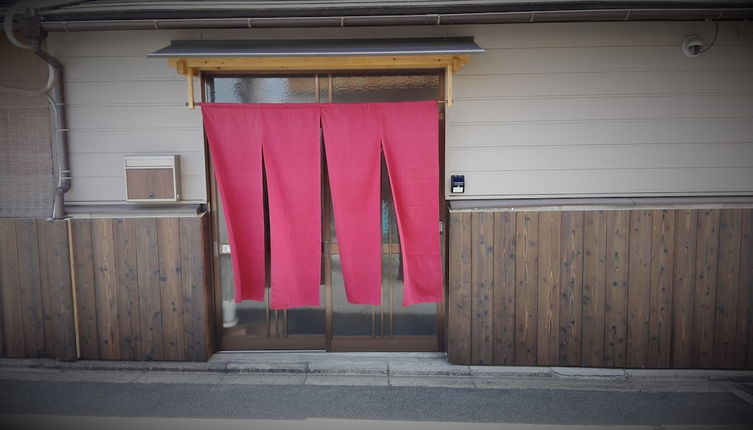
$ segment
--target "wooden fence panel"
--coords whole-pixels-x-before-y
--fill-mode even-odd
[[[5,357],[5,337],[4,333],[5,325],[3,319],[3,303],[2,290],[4,289],[0,283],[0,357]],[[0,265],[2,262],[0,260]]]
[[[737,335],[734,368],[753,368],[753,262],[753,227],[753,209],[743,209],[741,236],[741,254],[740,258],[741,278],[739,287],[738,312],[736,335]]]
[[[53,299],[50,292],[49,279],[43,274],[48,272],[47,266],[48,264],[48,249],[44,248],[40,248],[40,263],[39,267],[40,275],[40,282],[43,293],[43,313],[45,334],[45,338],[53,341],[47,341],[45,344],[46,355],[50,357],[55,357],[55,341],[54,343],[55,334],[53,318]],[[38,239],[39,243],[46,243],[47,237],[45,222],[41,220],[37,220]]]
[[[494,327],[493,331],[494,337],[494,364],[505,365],[510,365],[514,363],[515,329],[515,290],[516,282],[515,278],[516,240],[516,218],[513,212],[500,212],[494,214],[494,224],[495,228],[494,237]]]
[[[626,363],[627,367],[642,367],[646,365],[649,340],[649,308],[651,289],[651,283],[652,215],[650,211],[642,210],[630,211],[629,253],[628,272],[628,289],[627,293],[628,305]]]
[[[6,356],[5,349],[5,333],[4,335],[5,326],[3,314],[4,307],[3,303],[4,303],[3,297],[5,288],[2,282],[2,274],[0,274],[0,357]],[[4,264],[2,258],[0,258],[0,264]],[[0,226],[0,231],[4,227]]]
[[[457,213],[450,216],[449,258],[449,290],[448,360],[453,363],[462,363],[469,364],[471,360],[471,320],[472,316],[471,301],[471,245],[472,241],[471,228],[471,213]]]
[[[99,340],[97,332],[97,308],[91,228],[91,219],[75,219],[70,221],[71,229],[74,269],[74,277],[76,289],[79,339],[80,359],[100,359],[99,348]]]
[[[493,364],[493,327],[494,285],[494,218],[493,214],[486,212],[478,212],[471,215],[471,228],[474,241],[474,245],[471,251],[472,255],[471,266],[472,301],[471,340],[471,364]]]
[[[22,306],[19,282],[18,248],[15,222],[9,220],[0,222],[0,266],[4,270],[0,270],[0,285],[2,292],[3,337],[5,342],[4,349],[5,355],[9,357],[24,357],[26,353],[26,348],[24,336]]]
[[[120,351],[120,360],[136,360],[142,357],[141,344],[139,300],[138,287],[136,237],[135,224],[134,219],[112,219],[114,249],[119,250],[115,255],[114,261],[116,272],[117,298]]]
[[[537,342],[537,365],[556,365],[559,360],[559,319],[560,297],[559,293],[560,281],[561,212],[542,212],[539,216],[539,252],[537,306],[538,319],[537,324],[538,331],[536,336]]]
[[[160,273],[157,228],[157,220],[153,218],[135,219],[137,255],[139,306],[140,324],[143,360],[160,360],[165,359],[163,344],[162,311],[160,292]]]
[[[584,218],[583,303],[582,354],[582,366],[603,366],[605,355],[605,304],[606,280],[607,212],[603,211],[585,211]]]
[[[112,225],[112,219],[108,218],[91,219],[92,237],[92,250],[94,266],[95,293],[97,312],[97,329],[100,355],[100,359],[108,359],[115,360],[121,358],[120,341],[120,326],[118,316],[118,295],[117,272],[115,261],[115,254],[120,252],[120,248],[116,250]]]
[[[70,253],[68,238],[68,226],[66,221],[48,221],[38,220],[37,225],[40,247],[40,276],[43,294],[43,305],[45,309],[45,331],[47,349],[49,355],[61,360],[73,360],[77,358],[76,345],[76,334],[74,319],[70,261],[69,257]],[[46,328],[51,324],[51,334]]]
[[[714,344],[714,367],[721,368],[732,368],[734,361],[738,305],[738,291],[740,280],[740,266],[742,223],[742,211],[737,209],[720,210],[718,268]]]
[[[515,314],[516,320],[515,343],[515,355],[517,364],[526,365],[535,365],[538,357],[537,349],[538,319],[537,308],[538,304],[539,222],[539,214],[535,212],[521,212],[517,214],[516,227],[516,291]]]
[[[19,280],[18,289],[20,293],[23,322],[23,331],[25,347],[25,357],[40,357],[46,354],[43,306],[43,302],[39,269],[39,247],[36,221],[32,219],[21,219],[15,221],[15,225],[18,254],[18,272]]]
[[[703,211],[698,214],[696,257],[696,283],[694,303],[693,336],[691,359],[691,366],[696,367],[708,368],[713,366],[713,356],[716,294],[719,232],[719,210],[712,209]]]
[[[693,315],[694,309],[696,270],[695,272],[696,254],[696,246],[698,211],[686,209],[688,210],[677,210],[675,224],[674,268],[672,292],[672,323],[671,368],[687,368],[692,366]]]
[[[626,363],[627,305],[629,246],[630,214],[626,211],[608,211],[607,216],[606,280],[605,295],[605,353],[604,362],[607,367],[624,367]]]
[[[182,276],[180,242],[180,226],[178,218],[157,218],[157,225],[159,248],[159,261],[160,283],[162,310],[163,336],[165,358],[169,360],[178,360],[183,359],[185,352],[185,338],[183,328],[183,301],[181,284]]]
[[[144,359],[207,360],[213,351],[212,292],[209,288],[208,267],[210,263],[208,225],[206,217],[176,218],[108,218],[55,221],[27,219],[21,220],[0,220],[0,356],[25,357],[49,356],[63,360],[87,359],[140,360]],[[74,322],[74,305],[77,317]]]
[[[648,353],[645,366],[655,368],[664,368],[669,367],[670,361],[671,339],[672,286],[674,263],[675,223],[675,211],[665,210],[653,210],[652,219],[651,281],[651,290],[649,302]]]
[[[562,225],[560,290],[559,339],[559,365],[580,366],[582,361],[582,349],[581,338],[583,311],[583,277],[584,261],[583,257],[584,243],[584,213],[580,211],[566,211],[561,214]]]
[[[202,233],[209,217],[206,215],[200,218],[180,218],[180,238],[183,296],[185,340],[186,347],[184,359],[194,361],[203,361],[208,359],[211,354],[211,322],[209,317],[210,299],[210,292],[207,288],[208,258],[205,254],[208,244],[208,239]]]
[[[487,330],[483,302],[478,295],[487,288],[489,254],[493,254],[494,316],[491,321],[494,340],[493,363],[515,365],[566,365],[661,368],[753,368],[753,265],[753,209],[618,209],[586,211],[494,211],[493,245],[489,243],[485,211],[450,214],[453,219],[474,219],[473,228],[460,229],[460,223],[450,233],[450,303],[472,303],[472,310],[450,311],[449,353],[455,363],[472,363],[469,352],[463,361],[453,345],[474,351],[486,351],[486,340],[477,331]],[[460,278],[472,284],[458,287]],[[479,253],[487,254],[476,262]]]

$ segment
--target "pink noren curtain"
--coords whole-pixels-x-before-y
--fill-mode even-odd
[[[327,165],[330,183],[337,239],[347,299],[351,303],[377,305],[381,303],[381,238],[380,181],[381,159],[379,126],[376,106],[372,104],[322,104],[322,119]]]
[[[275,309],[319,305],[321,243],[320,150],[320,114],[317,105],[237,104],[216,104],[204,103],[202,107],[205,127],[225,215],[232,252],[232,259],[237,302],[246,299],[263,300],[265,283],[264,226],[262,179],[262,157],[264,161],[269,192],[271,275],[271,307]]]
[[[404,289],[403,306],[426,302],[438,302],[442,300],[442,276],[439,229],[439,197],[438,124],[437,101],[383,103],[377,104],[382,137],[382,144],[394,200],[401,247],[404,275]]]
[[[233,104],[205,104],[201,105],[205,132],[207,138],[220,196],[225,214],[225,219],[232,251],[231,257],[233,269],[236,301],[249,300],[263,300],[265,285],[265,250],[263,198],[262,157],[261,141],[263,133],[263,123],[258,120],[259,110]]]
[[[322,125],[338,240],[348,301],[352,303],[379,304],[381,300],[380,167],[380,150],[384,153],[390,177],[401,241],[404,276],[404,305],[442,300],[442,277],[438,223],[439,207],[437,142],[438,138],[437,105],[435,101],[421,102],[334,104],[202,104],[205,126],[227,222],[231,246],[237,301],[247,299],[262,300],[264,291],[264,236],[262,182],[262,153],[269,193],[271,259],[271,306],[276,309],[319,305],[321,233],[319,123]]]

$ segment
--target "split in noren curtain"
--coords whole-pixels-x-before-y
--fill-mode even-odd
[[[247,299],[264,300],[265,281],[264,228],[262,176],[262,158],[266,171],[270,219],[271,307],[275,309],[319,305],[319,290],[321,275],[320,118],[317,105],[292,105],[260,104],[246,105],[205,103],[202,109],[205,127],[226,219],[231,247],[236,295],[236,302]]]
[[[394,103],[249,105],[204,103],[203,110],[206,130],[227,222],[232,250],[237,302],[244,299],[262,300],[264,288],[264,239],[261,158],[263,152],[269,190],[272,294],[271,305],[275,309],[319,305],[320,253],[321,234],[319,125],[321,116],[339,245],[347,296],[350,303],[377,304],[381,303],[380,150],[384,152],[393,193],[404,268],[404,305],[442,300],[442,277],[438,223],[439,205],[438,199],[437,106],[435,101]]]
[[[403,305],[442,300],[442,277],[438,223],[439,207],[438,194],[439,172],[437,147],[438,137],[437,103],[433,101],[418,102],[335,104],[322,105],[322,122],[336,228],[347,297],[350,303],[381,304],[380,169],[380,148],[384,153],[393,193],[404,268],[404,290]]]
[[[377,110],[374,104],[363,103],[359,104],[334,104],[322,105],[322,124],[335,224],[346,295],[349,303],[377,305],[381,303],[381,240],[380,181],[381,159]]]
[[[442,276],[439,229],[439,197],[438,124],[437,101],[419,102],[377,103],[383,149],[391,184],[401,245],[404,276],[404,289],[403,306],[426,302],[438,302],[442,300]]]

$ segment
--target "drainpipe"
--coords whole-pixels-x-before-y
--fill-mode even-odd
[[[65,107],[63,89],[63,66],[58,60],[42,49],[42,41],[48,34],[42,30],[40,18],[31,14],[19,18],[19,24],[24,34],[29,40],[28,44],[20,42],[15,38],[10,30],[14,16],[21,4],[15,4],[8,12],[5,18],[4,27],[5,33],[10,42],[19,47],[32,50],[36,55],[48,64],[51,75],[46,88],[51,90],[50,100],[54,115],[54,149],[53,154],[58,166],[58,183],[54,193],[52,219],[63,219],[65,215],[64,204],[64,194],[71,188],[71,174],[68,153],[68,131],[65,113]]]
[[[33,39],[30,44],[34,53],[49,65],[52,69],[55,84],[52,88],[51,95],[53,110],[55,118],[54,124],[56,148],[55,149],[58,166],[58,183],[54,194],[52,219],[63,219],[65,215],[64,204],[64,194],[71,188],[71,175],[68,152],[68,131],[65,112],[65,106],[63,90],[63,66],[59,61],[41,48],[41,39]]]

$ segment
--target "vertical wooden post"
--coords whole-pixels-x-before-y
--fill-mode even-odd
[[[71,283],[72,306],[74,329],[75,346],[76,360],[81,357],[80,337],[79,326],[78,311],[76,287],[76,271],[74,257],[74,253],[73,236],[71,219],[67,219],[66,221],[68,240],[68,249]]]
[[[188,107],[191,111],[195,109],[194,93],[194,87],[193,76],[194,72],[193,68],[187,68],[186,73],[187,85]]]
[[[447,106],[453,106],[453,65],[447,65],[446,68],[445,84],[446,94],[445,93],[446,98]]]

